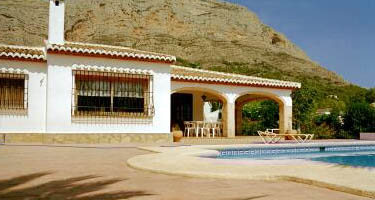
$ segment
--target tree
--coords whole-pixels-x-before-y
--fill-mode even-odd
[[[312,122],[313,121],[312,119],[317,108],[317,104],[316,103],[319,98],[318,95],[318,90],[310,85],[309,84],[305,84],[302,88],[293,92],[291,96],[292,96],[293,102],[293,121],[295,126],[302,129],[306,132],[311,132],[308,130],[306,130]]]
[[[374,103],[375,101],[375,88],[371,88],[373,89],[370,89],[366,92],[365,97],[366,101],[371,104],[372,103]]]
[[[243,108],[242,113],[242,117],[245,118],[250,119],[254,121],[260,121],[261,117],[260,113],[261,105],[261,101],[257,101],[253,102],[250,102],[244,105]]]
[[[344,129],[347,131],[351,134],[358,137],[359,133],[362,132],[371,131],[375,131],[375,109],[370,106],[367,102],[363,101],[355,101],[351,103],[348,106],[344,119]]]
[[[277,103],[271,100],[266,100],[264,101],[260,101],[250,102],[244,105],[242,112],[243,119],[243,124],[242,128],[244,133],[248,135],[251,135],[256,134],[257,131],[262,130],[276,128],[280,125],[278,125],[279,115],[279,107]]]
[[[262,119],[261,124],[262,122],[263,127],[268,128],[276,128],[278,127],[279,113],[279,107],[277,103],[271,100],[266,100],[268,101],[262,101],[261,103],[261,107],[260,114]]]

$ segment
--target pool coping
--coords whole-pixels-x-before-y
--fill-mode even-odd
[[[353,167],[309,161],[283,160],[285,161],[267,161],[215,159],[202,157],[198,157],[198,155],[209,155],[218,154],[218,149],[236,149],[247,148],[304,147],[328,146],[365,145],[375,145],[375,142],[369,141],[352,141],[350,142],[330,142],[299,144],[279,144],[275,145],[253,144],[227,145],[202,145],[190,146],[168,147],[138,147],[141,149],[153,152],[152,154],[141,155],[130,158],[127,162],[128,166],[138,169],[157,173],[190,177],[213,178],[235,179],[256,180],[284,180],[308,184],[357,195],[373,198],[375,198],[375,169]]]

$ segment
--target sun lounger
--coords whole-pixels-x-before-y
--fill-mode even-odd
[[[261,138],[265,144],[271,144],[278,143],[282,138],[287,137],[287,136],[292,138],[294,140],[299,143],[305,143],[313,139],[314,134],[297,134],[299,133],[291,134],[279,134],[272,132],[264,131],[266,132],[260,131],[258,131],[258,134]]]
[[[284,135],[292,137],[295,141],[297,141],[299,143],[305,143],[312,140],[314,136],[314,134],[286,134]]]
[[[276,143],[280,141],[282,137],[275,133],[269,132],[257,131],[259,136],[261,137],[262,141],[266,144],[271,144]]]

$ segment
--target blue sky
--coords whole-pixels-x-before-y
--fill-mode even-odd
[[[364,87],[375,87],[375,0],[226,0],[226,1],[239,4],[247,7],[252,11],[256,13],[262,22],[285,34],[289,39],[305,51],[310,58],[328,69],[336,72],[349,81]]]

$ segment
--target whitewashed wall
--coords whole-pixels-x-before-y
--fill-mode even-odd
[[[116,59],[85,57],[71,56],[52,54],[48,54],[48,63],[43,63],[0,60],[0,68],[4,68],[27,69],[29,75],[28,88],[29,96],[28,111],[26,115],[12,115],[0,114],[0,133],[108,133],[170,133],[170,100],[171,92],[178,92],[182,90],[195,91],[195,93],[200,93],[211,92],[217,96],[222,98],[228,105],[228,109],[232,105],[238,97],[247,94],[261,94],[271,97],[275,97],[282,102],[285,107],[292,107],[292,102],[290,95],[292,90],[236,86],[171,81],[170,70],[169,65],[153,63],[120,60]],[[122,68],[144,69],[153,71],[153,83],[155,115],[148,123],[78,123],[73,120],[71,115],[72,79],[72,65],[84,65]],[[234,112],[228,115],[228,124],[234,124]],[[286,119],[290,120],[291,111],[288,111]],[[201,115],[202,111],[194,113]],[[196,97],[200,98],[201,94]]]
[[[48,63],[47,112],[47,133],[170,133],[170,88],[171,84],[170,77],[170,65],[145,62],[139,62],[114,59],[86,57],[70,56],[54,54],[48,54]],[[71,113],[72,81],[72,66],[76,64],[80,65],[101,66],[107,67],[144,69],[153,71],[154,100],[155,114],[150,123],[134,124],[136,123],[77,123],[72,120]]]
[[[236,86],[220,84],[210,84],[200,83],[186,82],[172,81],[172,86],[171,88],[172,92],[177,92],[182,90],[184,91],[188,91],[192,90],[196,91],[211,92],[214,94],[219,95],[221,98],[229,103],[234,103],[237,98],[244,95],[249,94],[258,94],[270,97],[271,98],[276,97],[280,100],[287,106],[292,106],[292,102],[290,96],[292,91],[288,89],[266,88],[261,87],[241,86]]]
[[[47,69],[47,63],[33,62],[14,61],[8,60],[0,60],[0,68],[26,69],[28,72],[28,108],[27,113],[23,114],[0,113],[0,133],[40,133],[45,132],[46,101]]]

